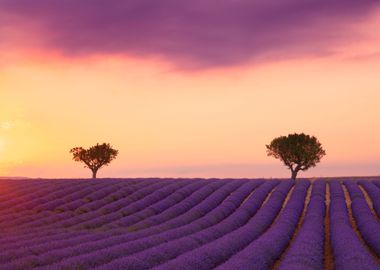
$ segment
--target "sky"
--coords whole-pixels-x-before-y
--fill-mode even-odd
[[[72,160],[69,150],[77,146],[88,147],[97,143],[107,142],[119,150],[119,155],[109,166],[99,170],[98,177],[224,177],[228,178],[289,177],[290,172],[280,161],[267,156],[265,145],[278,136],[303,132],[317,137],[327,154],[316,167],[300,173],[303,177],[356,176],[380,175],[380,30],[380,2],[376,0],[266,0],[196,0],[192,1],[102,0],[0,0],[0,175],[53,178],[83,178],[91,176],[90,171]]]

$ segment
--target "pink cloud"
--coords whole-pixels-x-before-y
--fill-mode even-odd
[[[0,30],[0,40],[12,38],[19,42],[18,35],[12,35],[11,32],[20,32],[24,29],[29,38],[35,34],[34,42],[48,49],[58,50],[69,56],[76,56],[96,54],[124,54],[147,57],[160,57],[184,68],[201,68],[234,65],[256,60],[296,57],[302,55],[323,55],[332,53],[334,44],[352,38],[348,25],[365,18],[379,5],[379,1],[371,0],[323,0],[247,1],[189,1],[167,0],[162,1],[132,0],[125,1],[115,0],[108,1],[94,0],[42,0],[38,1],[20,0],[3,0],[0,4],[0,14],[3,31]]]

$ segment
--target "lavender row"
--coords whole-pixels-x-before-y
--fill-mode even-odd
[[[180,185],[180,183],[173,183],[173,184],[157,190],[151,194],[131,204],[124,207],[119,211],[105,215],[101,215],[101,213],[95,211],[89,215],[81,216],[64,222],[65,226],[69,225],[74,229],[96,229],[115,221],[123,218],[128,218],[131,225],[143,219],[161,212],[184,199],[195,191],[205,183],[198,181],[191,182]],[[131,213],[126,217],[125,217],[126,213]]]
[[[57,191],[63,185],[52,185],[52,184],[48,182],[46,183],[42,182],[42,183],[35,184],[35,186],[29,187],[26,189],[20,191],[15,194],[13,194],[11,198],[5,199],[1,201],[0,210],[1,208],[3,213],[4,213],[10,210],[9,208],[11,207],[15,207],[14,211],[15,210],[22,210],[23,208],[23,204],[28,204],[32,201],[34,200],[38,200],[40,197],[50,193],[53,191]]]
[[[90,240],[83,237],[80,239],[73,239],[78,241],[74,243],[70,241],[66,241],[66,243],[58,242],[54,243],[50,242],[49,244],[44,245],[33,248],[29,246],[24,251],[25,252],[36,254],[42,253],[46,251],[46,249],[55,248],[58,246],[64,246],[68,244],[71,245],[81,243],[83,247],[83,240]],[[99,241],[100,244],[99,247],[103,247],[103,244],[107,245],[111,245],[114,243],[121,243],[128,240],[127,238],[131,236],[129,233],[126,237],[118,237],[120,236],[111,237],[111,239],[106,239],[106,241]],[[24,250],[18,250],[15,252],[9,252],[4,254],[0,257],[3,261],[8,260],[14,258],[18,256],[24,256],[23,251]],[[230,188],[225,190],[227,192],[230,192],[237,188],[239,183],[229,183]],[[98,242],[91,242],[89,246],[95,246]],[[135,236],[144,236],[144,234],[135,234]],[[216,190],[219,193],[224,191],[222,190]],[[151,233],[157,232],[159,230],[155,230]],[[217,182],[216,185],[219,185],[219,182]],[[228,194],[226,192],[225,197]],[[94,238],[98,235],[94,235]],[[95,239],[89,239],[94,241]],[[80,247],[78,251],[81,251]],[[131,239],[137,239],[136,238]]]
[[[52,211],[56,209],[60,206],[77,199],[83,198],[83,200],[88,201],[90,200],[90,196],[93,196],[97,193],[95,192],[87,196],[82,193],[79,197],[78,193],[73,196],[70,192],[66,192],[63,196],[59,196],[54,200],[49,200],[45,203],[36,207],[35,206],[35,210],[40,211],[45,211],[49,210]],[[103,197],[101,201],[105,204],[118,200],[126,196],[139,189],[142,185],[145,186],[150,182],[135,182],[132,184],[119,184],[113,193]],[[100,197],[85,205],[93,211],[92,204],[96,204],[100,199]],[[85,211],[78,209],[80,213]],[[99,191],[104,192],[102,189]]]
[[[46,181],[40,182],[42,181],[27,181],[23,180],[25,181],[7,181],[6,185],[4,182],[2,189],[8,191],[1,194],[0,195],[0,199],[1,205],[5,205],[9,200],[13,200],[15,203],[17,199],[21,199],[24,197],[30,196],[31,192],[33,193],[38,190],[46,187],[50,187],[52,185],[48,182]],[[3,209],[2,206],[0,209]],[[3,182],[4,180],[0,181]]]
[[[195,214],[198,208],[200,210],[197,212],[204,210],[210,211],[210,206],[216,207],[217,205],[209,199],[213,196],[213,200],[216,200],[220,202],[227,196],[228,192],[234,191],[244,183],[242,182],[236,182],[231,185],[226,184],[229,182],[224,182],[222,186],[218,185],[221,181],[217,181],[210,185],[206,186],[199,190],[192,196],[188,197],[179,204],[177,204],[158,215],[155,215],[148,218],[142,220],[132,225],[127,227],[127,231],[137,231],[142,230],[156,226],[158,224],[166,224],[167,228],[169,228],[169,223],[173,224],[173,221],[177,220],[180,215],[183,218],[188,215],[188,210]],[[206,198],[210,201],[208,207],[207,205],[207,209],[204,204]],[[186,221],[182,221],[182,224],[186,224]],[[257,183],[258,186],[261,183]],[[180,223],[174,223],[177,225]]]
[[[104,192],[107,193],[111,190],[107,186],[103,186],[97,190],[92,187],[88,189],[80,190],[72,196],[67,196],[72,199],[72,201],[57,208],[59,210],[58,213],[47,212],[43,212],[39,214],[35,214],[30,217],[29,215],[24,215],[17,219],[11,220],[9,219],[3,226],[13,227],[18,226],[19,230],[23,227],[39,226],[47,224],[50,226],[54,224],[55,226],[55,222],[69,218],[75,214],[71,211],[82,205],[86,203],[84,199],[92,194],[101,192],[105,189],[108,189]],[[120,187],[112,187],[115,189]],[[40,218],[44,216],[47,218]]]
[[[44,227],[44,230],[40,230],[37,226],[36,230],[31,230],[30,228],[33,228],[33,224],[30,224],[28,231],[24,233],[17,236],[6,237],[0,241],[0,247],[4,243],[6,244],[10,242],[12,243],[17,242],[24,240],[28,240],[32,238],[42,238],[46,234],[50,234],[50,231],[53,231],[53,233],[60,227],[53,223],[48,223],[49,220],[44,220],[42,219],[36,222],[38,223],[43,222],[49,224],[49,228]],[[138,186],[141,187],[135,192],[128,196],[129,197],[118,201],[123,201],[126,205],[131,202],[136,201],[153,192],[162,185],[157,181],[152,182],[151,180],[148,180]],[[64,218],[65,215],[69,217],[73,217],[73,212],[66,212],[68,213],[55,214],[58,216]],[[76,194],[68,195],[72,198],[77,198],[77,196],[85,196],[80,189]],[[76,216],[82,221],[88,218],[93,218],[93,214],[89,217],[85,213],[79,216],[81,217]],[[69,225],[67,220],[64,219],[60,225],[62,226]],[[167,181],[167,183],[173,182],[175,181]],[[148,182],[148,185],[144,184]],[[87,192],[86,189],[83,190]]]
[[[325,199],[326,187],[325,181],[317,181],[313,183],[310,201],[301,227],[294,240],[291,244],[289,249],[286,253],[281,262],[277,270],[305,270],[324,269],[324,222],[326,211]]]
[[[29,209],[33,210],[33,208],[48,201],[42,199],[46,196],[50,196],[49,194],[56,193],[51,190],[42,189],[37,192],[32,193],[30,196],[34,196],[29,198],[23,202],[18,201],[15,205],[8,205],[8,211],[9,215],[13,214],[17,211],[27,210]],[[83,198],[83,196],[88,194],[96,190],[101,183],[96,184],[98,185],[92,184],[89,188],[87,184],[86,187],[88,188],[80,188],[80,185],[78,191],[73,193],[73,195],[79,198]],[[6,213],[3,212],[2,219],[9,220]],[[67,196],[66,201],[68,202],[72,200],[74,196]],[[55,186],[50,184],[54,188],[53,190],[57,191],[56,189],[60,190],[59,186]],[[67,184],[62,187],[71,188]],[[77,188],[79,184],[74,184]],[[71,194],[68,191],[67,194]],[[14,204],[11,201],[10,204]]]
[[[8,219],[0,225],[4,226],[9,226],[13,227],[21,224],[25,225],[24,223],[31,221],[31,219],[40,219],[41,216],[48,216],[51,214],[46,212],[35,214],[39,212],[38,206],[42,205],[51,201],[50,194],[47,198],[43,197],[28,201],[20,206],[16,207],[11,207],[9,211],[20,211],[21,209],[32,210],[28,216],[28,212],[23,212],[20,218],[14,219],[12,220],[8,218],[8,215],[4,215],[2,216]],[[111,187],[102,187],[100,188],[92,187],[88,190],[87,194],[102,192],[105,189],[109,190]],[[78,202],[78,205],[82,205],[84,202],[82,192],[80,197],[73,202]],[[66,192],[63,194],[70,194],[71,190],[63,190]],[[117,190],[120,187],[112,186],[113,189]],[[55,195],[56,191],[52,194]],[[59,200],[59,196],[57,199]],[[71,204],[73,203],[68,203]]]
[[[263,270],[271,268],[276,260],[279,258],[288,245],[300,219],[304,206],[305,199],[310,183],[310,181],[302,180],[297,183],[291,196],[284,209],[276,221],[268,230],[242,250],[236,254],[232,256],[224,263],[215,269],[234,269],[245,270],[252,269]],[[205,266],[202,266],[202,269],[210,269]],[[210,264],[209,266],[214,266]]]
[[[351,198],[352,204],[351,204],[353,216],[355,219],[356,223],[363,238],[366,242],[374,251],[380,257],[380,225],[372,213],[361,190],[360,189],[357,184],[351,181],[345,181],[344,183],[348,190]]]
[[[62,248],[66,246],[73,246],[77,244],[82,244],[89,241],[93,241],[101,239],[111,235],[103,234],[91,234],[73,238],[68,240],[66,235],[63,239],[56,239],[54,240],[48,239],[49,243],[46,243],[38,245],[30,243],[27,248],[19,248],[15,251],[9,249],[5,252],[0,253],[0,259],[4,262],[13,258],[17,258],[31,254],[37,254],[57,248]],[[219,188],[226,183],[222,181],[216,181],[214,182],[210,182],[209,185],[204,185],[196,192],[187,197],[183,202],[177,204],[172,208],[181,209],[182,207],[182,214],[188,210],[188,206],[194,206],[204,199],[213,192],[219,189]],[[169,216],[166,210],[165,217]],[[181,214],[179,211],[177,214]],[[161,215],[158,215],[157,217],[157,218]],[[192,203],[193,205],[188,204]]]
[[[179,265],[182,265],[182,269],[193,269],[194,267],[200,270],[207,269],[212,269],[225,262],[228,264],[224,269],[238,269],[240,265],[238,262],[242,259],[241,255],[246,257],[248,255],[252,257],[252,253],[253,243],[255,243],[268,233],[272,231],[273,226],[278,227],[278,222],[271,226],[272,223],[283,205],[287,192],[278,194],[275,191],[266,205],[244,226],[230,234],[228,234],[217,240],[209,243],[197,249],[182,255],[155,268],[156,269],[177,269]],[[295,186],[292,196],[284,210],[277,221],[289,211],[287,211],[295,202],[295,200],[300,200],[299,195],[306,194],[307,185],[302,183]],[[272,202],[272,196],[276,199]],[[256,269],[254,266],[248,269]],[[274,202],[278,205],[270,204]],[[257,252],[255,247],[253,252]],[[265,206],[269,206],[268,210]],[[246,259],[249,260],[248,256]]]
[[[2,206],[6,207],[11,206],[16,206],[17,204],[26,202],[29,203],[34,199],[38,200],[46,196],[50,196],[51,193],[56,192],[60,192],[64,188],[68,188],[76,186],[80,189],[91,187],[96,187],[109,186],[121,184],[124,185],[128,185],[139,182],[147,181],[164,182],[169,182],[155,179],[141,180],[135,180],[131,179],[127,180],[116,180],[112,179],[108,180],[37,180],[11,181],[6,185],[7,193],[2,196],[0,194],[0,207]],[[10,210],[7,207],[6,210]]]
[[[216,260],[226,255],[232,250],[240,249],[250,242],[252,238],[256,237],[269,226],[281,208],[283,202],[288,192],[292,186],[292,182],[282,182],[275,190],[266,204],[260,209],[261,206],[268,194],[277,183],[267,182],[259,188],[235,211],[231,215],[214,225],[208,228],[170,242],[160,244],[154,243],[151,248],[134,253],[139,250],[135,247],[127,254],[119,254],[120,258],[102,266],[98,269],[147,269],[158,265],[182,255],[196,252],[197,256],[205,256],[208,252],[208,247],[221,248],[226,247],[220,255],[220,257],[212,257]],[[99,262],[103,263],[107,260],[103,260],[97,262],[89,267],[97,266]],[[193,265],[192,269],[196,269],[197,265]],[[186,266],[181,264],[181,269]],[[178,265],[173,266],[178,270]],[[232,243],[232,247],[227,245]],[[130,253],[134,254],[131,257]]]
[[[41,226],[45,226],[52,227],[56,228],[61,226],[67,228],[77,224],[99,216],[99,213],[93,212],[88,212],[90,213],[75,211],[87,204],[82,197],[77,199],[56,209],[60,210],[58,214],[50,215],[45,219],[34,219],[27,222],[22,221],[23,224],[18,228],[34,226],[32,227]],[[146,201],[146,197],[148,197],[152,195],[158,190],[166,188],[170,186],[172,191],[178,186],[184,185],[190,182],[179,183],[175,182],[171,183],[162,182],[164,183],[157,183],[152,185],[148,185],[145,189],[140,189],[128,196],[119,200],[119,204],[124,203],[124,208],[130,207],[130,204],[142,204],[143,201]],[[123,216],[120,212],[118,216]]]
[[[203,216],[194,215],[194,221],[184,225],[180,218],[178,220],[178,225],[174,223],[168,225],[162,224],[159,229],[163,232],[152,234],[145,233],[148,236],[143,238],[144,232],[148,232],[150,230],[144,230],[140,233],[138,232],[124,235],[103,241],[98,241],[46,254],[39,256],[38,261],[33,262],[42,265],[50,264],[64,258],[68,258],[55,265],[48,266],[53,269],[66,267],[71,268],[81,267],[92,267],[91,265],[100,264],[121,256],[128,252],[136,252],[151,247],[160,243],[205,229],[219,222],[224,219],[233,212],[246,197],[258,186],[258,182],[247,182],[242,186],[225,201],[212,211]],[[13,266],[30,265],[31,260],[20,260],[15,262],[11,265],[7,265],[8,268]],[[265,185],[267,190],[271,182]],[[78,253],[84,255],[76,256]],[[90,264],[87,266],[81,265],[84,264]],[[265,191],[265,187],[261,192]]]
[[[163,200],[161,200],[151,205],[132,215],[129,215],[120,219],[110,221],[110,220],[107,216],[103,216],[91,221],[77,225],[78,226],[84,226],[87,228],[94,228],[103,226],[102,228],[110,229],[120,227],[128,227],[128,231],[135,231],[140,228],[137,226],[131,226],[144,221],[148,221],[150,219],[155,221],[153,224],[161,223],[176,216],[177,215],[184,212],[189,209],[188,207],[196,204],[200,198],[207,196],[218,188],[227,182],[220,180],[215,182],[213,181],[205,182],[197,181],[190,185],[176,191],[168,196]],[[198,191],[197,196],[193,197],[192,194]]]
[[[53,240],[51,239],[43,239],[45,238],[41,235],[38,235],[37,234],[36,239],[37,237],[38,236],[38,238],[42,238],[37,240],[40,240],[41,242]],[[62,236],[62,238],[68,235],[66,234],[68,233],[63,233]],[[115,233],[112,234],[114,235],[119,234],[117,233],[119,232],[115,232]],[[27,243],[20,243],[23,244],[29,244]],[[100,214],[98,213],[97,213],[96,216]],[[140,195],[144,195],[142,194],[140,193]],[[85,215],[81,215],[81,217],[83,216]],[[44,231],[46,230],[44,227]],[[53,236],[56,237],[58,236]],[[23,238],[26,239],[28,238]],[[48,230],[47,232],[49,232]]]
[[[72,216],[71,212],[54,215],[45,219],[41,219],[36,221],[34,225],[34,223],[27,224],[30,226],[37,226],[43,224],[47,224],[48,229],[56,230],[58,226],[59,227],[69,227],[85,221],[91,218],[99,216],[99,212],[94,215],[88,214],[78,215]],[[126,198],[121,200],[126,204],[127,208],[130,203],[131,205],[135,202],[143,202],[147,197],[155,192],[168,185],[175,185],[179,182],[167,182],[163,183],[161,182],[157,182],[153,184],[140,189]],[[28,238],[24,240],[36,242],[35,238],[33,234]],[[21,246],[25,244],[25,242],[18,242],[16,247]],[[66,238],[68,234],[63,234],[61,238]],[[57,218],[59,218],[59,222],[55,222]],[[11,246],[9,248],[13,248],[16,246]],[[47,240],[44,238],[43,242]],[[46,230],[46,227],[43,229]],[[51,241],[51,239],[48,240]]]
[[[66,186],[69,188],[63,188],[55,192],[51,193],[46,196],[44,196],[42,200],[38,202],[38,204],[34,206],[33,205],[33,210],[37,211],[38,212],[50,210],[54,210],[55,208],[68,202],[71,201],[72,196],[69,196],[69,194],[72,194],[82,189],[80,185],[74,185],[72,186]]]
[[[74,211],[76,210],[84,204],[85,201],[90,202],[93,200],[90,198],[86,200],[89,196],[90,195],[85,195],[87,196],[82,196],[75,199],[73,199],[67,204],[65,204],[57,208],[56,209],[56,210],[61,211]],[[147,188],[153,186],[159,187],[163,187],[167,185],[173,184],[175,183],[163,182],[157,182],[159,183],[154,183],[151,185],[147,185]]]
[[[366,191],[370,197],[372,201],[373,205],[373,207],[378,217],[380,217],[380,190],[373,182],[365,181],[359,181],[359,183]]]
[[[380,180],[375,180],[371,182],[374,183],[379,189],[380,187]]]
[[[380,268],[370,253],[355,233],[350,222],[343,189],[340,182],[332,181],[330,183],[330,230],[332,246],[334,257],[334,269],[341,270],[358,270],[356,269],[367,270],[380,269]]]
[[[156,198],[150,202],[145,202],[139,206],[135,206],[131,205],[128,209],[121,210],[121,216],[119,215],[113,216],[109,215],[101,216],[95,219],[76,225],[77,227],[94,228],[99,228],[102,226],[105,228],[113,228],[121,226],[127,227],[149,217],[159,214],[169,208],[180,202],[197,190],[201,187],[208,184],[213,183],[212,181],[205,183],[198,181],[194,181],[191,183],[181,188],[175,187],[170,192],[165,192],[164,190],[155,192],[154,194]],[[111,227],[107,226],[114,225]]]
[[[13,203],[12,201],[14,207],[19,203],[25,202],[29,203],[34,200],[38,201],[39,200],[46,196],[50,196],[50,194],[56,192],[60,192],[64,188],[69,188],[76,185],[79,189],[87,187],[93,187],[105,185],[103,181],[94,181],[72,180],[68,180],[64,181],[60,180],[42,180],[44,181],[29,180],[30,183],[33,183],[33,186],[27,183],[17,189],[26,190],[25,194],[18,194],[18,196],[12,196]],[[106,183],[108,185],[113,183],[116,181],[111,181]]]

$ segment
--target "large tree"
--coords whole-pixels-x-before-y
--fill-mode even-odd
[[[316,165],[326,153],[321,144],[316,137],[304,134],[304,133],[299,134],[295,133],[287,136],[281,136],[274,139],[272,141],[269,145],[266,145],[267,151],[268,156],[272,156],[276,158],[281,160],[291,171],[291,178],[296,179],[298,171],[305,171],[311,167],[315,167]]]
[[[96,179],[97,172],[102,166],[106,166],[114,159],[115,159],[118,153],[118,150],[112,148],[110,144],[106,143],[101,144],[97,144],[87,149],[80,147],[76,147],[71,149],[70,151],[73,155],[73,160],[78,162],[82,162],[85,164],[85,168],[89,168],[92,172],[92,177]]]

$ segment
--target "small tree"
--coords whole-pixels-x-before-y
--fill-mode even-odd
[[[268,156],[272,156],[276,158],[281,160],[291,171],[291,178],[296,180],[297,174],[300,170],[305,171],[311,167],[315,167],[316,165],[326,153],[319,142],[316,137],[307,135],[303,133],[299,134],[295,133],[296,134],[290,134],[287,136],[283,136],[273,139],[269,145],[266,145],[267,151]]]
[[[106,166],[114,159],[115,159],[118,153],[118,150],[113,149],[110,144],[106,143],[101,144],[97,144],[93,146],[88,149],[85,149],[81,147],[76,147],[71,149],[69,152],[73,154],[73,160],[78,162],[82,162],[85,164],[85,168],[89,168],[92,172],[92,178],[96,178],[97,172],[102,166]]]

